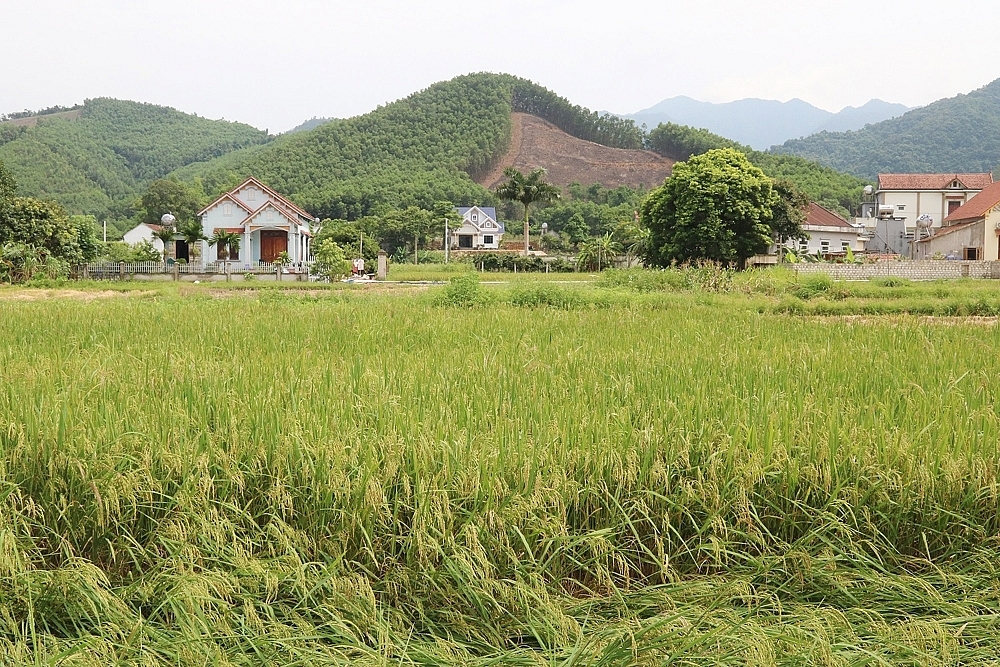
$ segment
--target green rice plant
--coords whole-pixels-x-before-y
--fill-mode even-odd
[[[985,285],[961,285],[943,302],[918,286],[904,299],[812,299],[703,290],[644,294],[582,287],[490,286],[475,283],[453,307],[438,307],[453,285],[425,292],[377,293],[287,286],[238,290],[186,285],[66,295],[0,289],[0,664],[7,665],[673,665],[990,664],[1000,660],[1000,398],[997,326],[987,321],[912,317],[904,313],[931,306],[932,314],[988,312],[997,302]],[[838,315],[875,309],[860,319]]]

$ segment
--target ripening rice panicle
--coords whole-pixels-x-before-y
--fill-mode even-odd
[[[426,295],[302,296],[278,291],[220,299],[163,290],[148,298],[0,301],[0,664],[285,665],[491,664],[559,665],[986,664],[999,661],[1000,445],[998,327],[990,322],[926,321],[914,317],[816,318],[793,314],[822,308],[915,307],[906,299],[991,303],[978,287],[812,285],[814,295],[778,278],[735,276],[706,265],[662,275],[609,274],[601,288],[518,285],[510,291],[481,285]]]

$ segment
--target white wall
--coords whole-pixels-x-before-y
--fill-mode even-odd
[[[836,253],[845,252],[842,243],[847,242],[853,253],[864,251],[864,240],[855,232],[848,230],[831,230],[820,229],[804,230],[809,238],[805,241],[807,254]],[[798,253],[802,253],[802,248],[799,242],[795,240],[789,242],[785,245]],[[829,241],[829,249],[823,251],[823,241]]]
[[[240,189],[234,196],[247,205],[252,211],[256,211],[272,199],[267,192],[256,186],[250,184]],[[255,198],[251,199],[252,194]]]
[[[133,246],[139,245],[142,241],[149,241],[158,252],[162,253],[164,248],[163,242],[159,239],[153,236],[153,229],[144,224],[141,224],[125,233],[123,237],[123,241]]]
[[[977,194],[979,190],[940,190],[936,191],[883,191],[878,194],[878,204],[891,205],[896,208],[896,217],[904,218],[908,230],[912,231],[916,226],[916,219],[923,214],[931,216],[933,223],[932,227],[940,227],[944,218],[948,215],[948,200],[956,200],[963,204]],[[898,209],[902,205],[904,210]]]

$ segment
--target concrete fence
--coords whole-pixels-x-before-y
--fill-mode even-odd
[[[837,280],[860,281],[880,277],[895,277],[918,281],[966,278],[989,279],[1000,279],[1000,261],[908,260],[902,261],[886,261],[869,264],[796,264],[795,269],[797,275],[826,274]]]
[[[182,280],[218,281],[241,280],[255,277],[262,280],[309,280],[309,270],[307,265],[282,267],[270,263],[242,264],[234,262],[217,262],[205,264],[195,263],[179,263],[165,264],[161,262],[102,262],[79,266],[73,273],[74,278],[102,280]]]

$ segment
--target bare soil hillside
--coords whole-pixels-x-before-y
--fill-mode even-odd
[[[55,118],[61,118],[69,120],[78,120],[82,114],[82,109],[76,109],[74,110],[60,112],[38,116],[34,116],[3,121],[2,124],[17,126],[35,127],[40,119],[45,120]]]
[[[547,170],[547,182],[563,187],[575,182],[585,185],[598,183],[606,187],[630,186],[635,187],[641,184],[650,187],[659,186],[670,173],[674,161],[649,151],[611,148],[575,138],[543,119],[525,113],[513,113],[512,118],[512,134],[510,150],[497,167],[478,182],[485,187],[493,188],[502,180],[504,169],[511,166],[525,172],[541,166]]]

